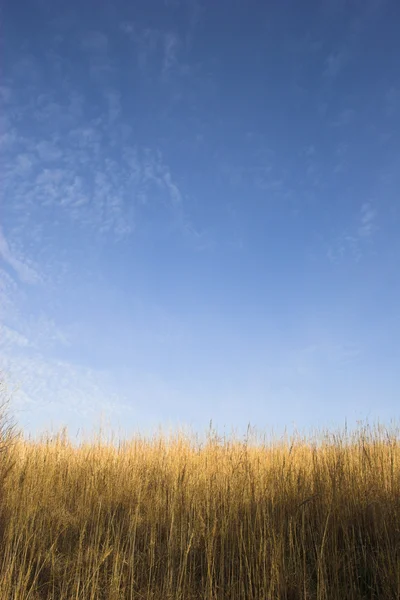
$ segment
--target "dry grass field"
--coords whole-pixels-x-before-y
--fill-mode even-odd
[[[368,599],[391,600],[400,599],[400,451],[398,429],[362,426],[355,434],[323,434],[318,442],[295,439],[253,446],[240,440],[221,443],[212,432],[201,449],[183,435],[136,440],[116,446],[99,440],[77,446],[71,445],[65,430],[52,440],[27,441],[19,434],[8,440],[3,431],[1,459],[0,552],[0,599],[21,600],[169,600],[223,600],[355,600]]]

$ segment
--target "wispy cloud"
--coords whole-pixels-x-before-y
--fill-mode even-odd
[[[136,23],[124,21],[120,24],[120,28],[130,39],[133,43],[136,50],[137,60],[139,68],[148,76],[150,68],[158,69],[161,77],[165,79],[174,68],[178,67],[178,52],[181,44],[179,36],[175,31],[164,31],[150,27],[139,27]]]
[[[24,232],[32,237],[32,220],[43,219],[46,210],[56,220],[65,218],[103,234],[111,234],[119,239],[132,233],[136,225],[136,220],[141,218],[140,207],[164,195],[164,199],[169,201],[171,207],[185,212],[182,192],[170,169],[157,148],[142,148],[128,140],[127,133],[121,119],[121,95],[109,87],[104,92],[103,112],[99,116],[84,119],[82,113],[89,108],[83,97],[76,93],[71,93],[63,102],[41,97],[32,114],[30,105],[12,104],[10,108],[17,108],[17,113],[25,118],[31,115],[36,122],[37,127],[30,132],[26,128],[22,134],[18,120],[9,120],[4,123],[3,135],[4,161],[3,177],[5,192],[10,200],[8,209],[18,224],[20,233]],[[33,267],[16,256],[2,234],[0,251],[4,260],[18,272],[21,279],[33,281],[35,277]],[[159,190],[159,194],[153,195],[154,185]]]
[[[317,149],[313,144],[308,144],[310,145],[305,146],[300,153],[303,159],[305,164],[303,173],[307,176],[305,178],[303,175],[304,182],[308,188],[311,184],[311,188],[315,188],[319,186],[322,178]]]
[[[342,110],[341,110],[331,124],[334,127],[345,127],[349,125],[354,119],[356,115],[356,111],[354,109],[350,108],[346,108]]]
[[[360,222],[358,230],[359,236],[364,238],[372,235],[376,228],[376,224],[377,212],[372,206],[371,202],[363,203],[360,213],[361,213],[359,218]]]
[[[177,54],[179,45],[179,41],[178,37],[175,33],[169,32],[164,36],[164,46],[163,69],[163,76],[167,75],[170,70],[176,65],[177,61]]]
[[[85,33],[82,40],[82,47],[86,50],[106,54],[108,49],[108,37],[103,33],[99,31],[90,31]]]
[[[18,283],[6,270],[2,268],[0,263],[0,319],[4,320],[7,315],[14,317],[16,312],[16,297],[18,293]]]
[[[73,236],[83,236],[89,253],[100,238],[109,245],[134,235],[136,228],[161,215],[162,232],[184,238],[195,249],[209,248],[210,236],[196,227],[191,218],[186,196],[181,182],[156,144],[152,147],[140,144],[132,128],[123,120],[126,97],[109,82],[112,50],[111,39],[101,32],[94,30],[81,38],[82,68],[90,76],[82,88],[67,67],[50,88],[41,80],[40,60],[30,55],[18,61],[17,78],[29,81],[29,95],[21,95],[14,69],[0,89],[1,112],[0,135],[1,141],[2,209],[7,215],[7,223],[0,230],[0,366],[13,377],[15,383],[21,383],[20,408],[36,411],[44,398],[52,398],[52,407],[73,406],[78,416],[89,412],[98,413],[98,401],[111,411],[118,410],[120,399],[113,397],[108,373],[56,358],[68,354],[71,343],[69,335],[49,312],[40,313],[32,308],[32,318],[21,315],[20,306],[26,301],[23,284],[43,284],[45,291],[51,292],[71,271],[74,259],[68,256],[74,244]],[[172,72],[177,62],[179,43],[177,35],[155,33],[149,30],[139,37],[142,65],[146,64],[155,48],[160,72]],[[60,235],[71,236],[71,246],[58,241]],[[137,31],[125,23],[126,34],[136,35]],[[49,62],[58,71],[57,60]],[[101,80],[101,91],[95,85]]]
[[[347,9],[361,6],[364,15],[367,16],[375,12],[380,10],[387,4],[388,0],[365,0],[361,3],[356,0],[322,0],[322,10],[326,12],[329,17],[334,13],[338,13],[342,12]]]
[[[198,250],[204,250],[209,249],[215,246],[215,241],[211,240],[209,234],[205,231],[200,231],[193,222],[185,209],[184,195],[173,175],[169,166],[165,163],[161,152],[152,153],[148,148],[144,151],[143,164],[143,168],[137,161],[137,153],[134,154],[133,164],[135,165],[135,170],[142,179],[142,188],[141,202],[147,204],[149,200],[149,194],[152,186],[167,193],[168,201],[165,206],[169,208],[172,218],[172,229],[190,240],[192,246]]]
[[[133,43],[136,50],[137,63],[140,69],[144,71],[149,67],[157,52],[162,38],[162,35],[160,31],[154,28],[147,27],[143,28],[138,27],[138,25],[132,22],[125,21],[120,24],[121,31],[125,33]]]
[[[400,112],[400,87],[392,86],[385,95],[384,103],[386,115],[390,117]]]
[[[69,432],[74,434],[73,428],[89,432],[100,413],[106,416],[116,431],[116,426],[122,423],[138,421],[154,426],[160,419],[160,404],[167,406],[169,416],[175,405],[179,404],[181,415],[184,401],[179,391],[154,372],[137,372],[134,385],[132,385],[132,369],[121,368],[116,370],[115,377],[107,370],[92,367],[67,360],[58,359],[41,350],[39,346],[32,345],[27,337],[15,329],[0,326],[0,370],[5,373],[8,384],[15,390],[12,396],[12,409],[18,416],[18,421],[35,430],[34,421],[41,421],[43,427],[49,431],[50,419],[57,429],[66,422],[70,423]],[[147,341],[149,345],[163,344],[165,335],[174,337],[181,335],[172,323],[166,327],[164,322],[160,329],[155,327]],[[157,411],[151,409],[154,399],[158,404]],[[117,377],[119,384],[119,392],[115,393]],[[147,409],[143,410],[145,404]]]
[[[154,183],[160,188],[164,188],[167,190],[172,206],[179,207],[182,203],[182,194],[177,184],[173,179],[171,172],[168,166],[164,163],[161,152],[153,154],[149,149],[145,149],[145,153],[143,173],[143,178],[146,183]]]
[[[292,360],[292,368],[299,376],[314,378],[323,376],[324,370],[334,368],[340,370],[348,367],[352,367],[362,354],[362,348],[357,344],[347,339],[340,340],[338,335],[329,334],[325,332],[318,331],[315,342],[308,345],[295,351]]]
[[[333,169],[333,174],[337,175],[344,172],[348,169],[348,145],[345,143],[339,143],[335,149],[334,154],[335,163]]]
[[[322,4],[322,10],[327,20],[331,19],[333,13],[341,13],[344,15],[342,27],[343,31],[342,38],[342,42],[331,49],[327,54],[324,62],[323,75],[328,82],[334,82],[353,60],[355,56],[360,50],[360,41],[363,35],[368,34],[368,27],[374,27],[377,17],[385,6],[387,0],[366,0],[363,2],[353,2],[353,0],[324,0]]]
[[[40,275],[38,273],[29,263],[25,258],[18,257],[10,247],[8,242],[5,237],[1,227],[0,228],[0,258],[11,267],[21,281],[28,284],[35,284],[41,281]]]
[[[93,80],[101,84],[106,84],[114,69],[110,56],[109,49],[109,40],[107,35],[99,31],[89,31],[84,34],[81,41],[81,46],[85,53],[89,64],[90,74]]]
[[[121,116],[121,94],[115,91],[110,89],[110,90],[106,91],[104,95],[108,104],[108,120],[111,125]]]
[[[0,347],[1,351],[15,351],[16,348],[25,348],[33,346],[28,338],[17,330],[0,323],[0,340],[1,338]]]
[[[180,10],[181,14],[186,15],[186,42],[188,46],[192,43],[196,29],[200,22],[204,9],[204,4],[199,0],[163,0],[166,7],[172,10]]]
[[[288,173],[280,166],[275,153],[266,142],[265,138],[249,130],[245,135],[246,152],[242,152],[245,159],[242,164],[226,160],[221,161],[220,171],[224,179],[228,181],[231,186],[237,188],[249,186],[268,195],[269,198],[277,198],[285,200],[289,198],[292,190],[288,178]]]
[[[182,195],[178,187],[172,179],[170,170],[164,168],[163,179],[166,186],[168,190],[173,206],[180,206],[182,203]]]
[[[336,263],[350,259],[360,262],[363,258],[367,248],[367,244],[372,240],[373,236],[377,229],[377,220],[378,214],[372,202],[366,202],[361,207],[357,215],[356,221],[353,227],[344,229],[336,238],[334,242],[328,245],[327,252],[327,257],[332,263]]]
[[[93,419],[102,412],[111,416],[121,414],[122,410],[125,415],[133,409],[113,392],[113,387],[108,374],[98,369],[93,369],[68,362],[49,358],[37,352],[30,355],[13,355],[8,349],[7,354],[3,354],[0,347],[0,367],[7,375],[7,380],[18,390],[13,399],[13,409],[18,413],[31,413],[36,419],[45,416],[46,410],[50,409],[55,417],[62,415],[69,420],[68,415],[75,415],[75,419],[80,427],[93,423]]]
[[[348,60],[348,56],[345,50],[340,50],[331,52],[327,57],[325,61],[325,66],[324,73],[325,77],[331,79],[335,79],[339,74],[342,70]]]

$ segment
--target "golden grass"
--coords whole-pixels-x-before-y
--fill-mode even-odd
[[[326,434],[319,443],[296,439],[254,446],[235,440],[221,444],[213,434],[200,449],[181,434],[169,439],[160,435],[150,440],[135,439],[118,447],[97,440],[74,448],[64,431],[53,440],[25,441],[21,435],[1,456],[0,571],[0,599],[21,600],[137,600],[142,599],[223,600],[327,600],[364,599],[395,600],[400,598],[400,456],[398,428],[389,433],[381,427],[372,430],[364,426],[351,436]]]

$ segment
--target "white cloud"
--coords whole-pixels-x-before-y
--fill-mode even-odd
[[[109,123],[113,123],[120,117],[121,113],[121,95],[113,90],[109,90],[105,92],[105,96],[108,103],[108,119]]]
[[[82,48],[86,53],[89,64],[90,75],[93,80],[101,85],[107,85],[110,76],[114,70],[114,68],[109,56],[109,42],[108,38],[104,33],[97,31],[92,31],[86,33],[83,37],[81,43]]]
[[[306,157],[311,157],[315,155],[316,150],[314,145],[312,144],[308,145],[303,148],[303,152]]]
[[[133,23],[132,22],[124,21],[125,22],[121,22],[119,26],[121,30],[122,31],[126,34],[130,36],[133,36],[135,32],[135,27]]]
[[[333,128],[334,127],[344,127],[350,124],[353,120],[356,114],[355,110],[350,108],[346,108],[339,112],[339,113],[336,118],[332,123]]]
[[[36,149],[40,159],[44,161],[50,162],[58,160],[62,157],[62,153],[60,149],[54,141],[43,140],[37,143]],[[32,166],[31,162],[29,166]]]
[[[17,283],[13,277],[3,269],[2,269],[0,265],[0,318],[4,319],[6,314],[15,314],[15,297],[17,297],[18,287]]]
[[[27,300],[20,282],[32,284],[42,282],[48,285],[43,293],[52,290],[70,267],[64,254],[52,256],[53,227],[74,226],[106,237],[108,243],[130,235],[141,218],[150,218],[154,211],[144,210],[155,203],[162,212],[167,206],[168,218],[163,220],[168,231],[178,232],[198,248],[206,247],[207,236],[197,230],[187,214],[182,187],[166,160],[156,148],[144,148],[136,145],[132,130],[121,121],[122,97],[104,77],[112,66],[108,56],[111,41],[102,32],[91,32],[80,41],[84,59],[82,68],[101,80],[104,85],[95,98],[99,109],[95,115],[91,100],[75,89],[58,95],[56,85],[46,89],[41,78],[41,65],[35,57],[25,57],[19,63],[16,75],[29,78],[30,86],[29,100],[13,91],[19,89],[20,82],[15,80],[0,88],[2,103],[8,103],[7,116],[1,115],[0,131],[2,147],[2,184],[5,200],[2,209],[6,211],[9,229],[0,230],[0,364],[22,388],[19,400],[21,409],[35,411],[46,402],[58,407],[74,406],[77,414],[98,413],[99,403],[112,411],[120,405],[112,397],[112,390],[107,373],[53,358],[58,352],[66,354],[71,341],[70,336],[47,314],[36,314],[31,319],[19,312]],[[133,25],[125,24],[123,29],[138,42],[139,59],[143,64],[156,56],[160,73],[170,71],[176,64],[179,41],[176,35],[148,29],[138,33]],[[60,83],[61,90],[71,83],[67,74]],[[53,57],[53,66],[63,66],[58,55]],[[40,274],[35,262],[30,257],[40,260]]]
[[[359,235],[362,237],[367,237],[371,236],[374,231],[376,227],[375,223],[377,215],[377,211],[371,207],[371,203],[364,203],[361,209],[360,224],[358,230]]]
[[[325,61],[325,68],[324,73],[325,77],[331,79],[335,79],[343,69],[347,61],[347,55],[344,50],[340,50],[331,52],[327,57]]]
[[[349,0],[322,0],[322,5],[324,12],[325,12],[330,16],[331,13],[334,13],[342,11],[346,6],[348,4]]]
[[[5,201],[3,206],[13,227],[7,232],[0,231],[0,257],[7,267],[21,282],[33,284],[43,280],[44,270],[50,280],[55,276],[50,249],[53,226],[72,225],[115,241],[130,235],[140,226],[142,220],[151,218],[154,213],[146,208],[157,203],[161,211],[167,208],[168,216],[164,219],[166,232],[172,231],[191,240],[195,247],[204,244],[204,233],[199,232],[187,213],[184,193],[180,183],[157,148],[144,148],[135,144],[134,133],[121,119],[121,95],[110,85],[105,85],[98,97],[100,111],[93,115],[91,102],[78,90],[71,89],[63,96],[57,95],[55,91],[42,85],[37,76],[33,82],[28,100],[14,93],[20,82],[11,80],[1,87],[0,93],[3,101],[8,103],[7,116],[1,115],[0,129],[2,140],[2,184]],[[162,34],[153,30],[138,31],[133,24],[124,22],[122,29],[149,49],[159,50],[160,70],[164,57],[167,70],[174,67],[178,42],[175,34]],[[80,40],[90,64],[100,64],[108,60],[109,40],[102,32],[93,31]],[[30,56],[20,65],[31,65],[39,74],[40,70],[38,60]],[[41,276],[33,259],[37,260],[39,256],[49,261],[48,265],[41,264]],[[5,306],[7,293],[5,283],[0,292]],[[28,121],[32,123],[32,127],[22,126]]]
[[[328,245],[327,252],[327,257],[333,264],[350,258],[358,262],[362,260],[365,254],[367,246],[367,242],[371,240],[377,228],[376,224],[377,212],[370,201],[362,205],[357,216],[356,222],[354,228],[348,228],[340,233],[332,243]]]
[[[163,70],[163,74],[165,75],[176,65],[177,59],[177,53],[179,44],[179,40],[176,34],[170,32],[164,35],[164,47]]]
[[[98,409],[111,412],[118,407],[118,399],[113,392],[106,372],[90,368],[67,361],[49,357],[49,351],[53,349],[54,344],[64,346],[69,345],[69,339],[57,326],[53,320],[42,315],[35,319],[19,321],[19,329],[0,323],[0,370],[11,384],[20,388],[12,402],[19,412],[32,411],[35,416],[45,406],[59,407],[59,412],[66,408],[81,417],[98,414]]]
[[[171,173],[169,169],[164,164],[163,169],[163,179],[169,193],[171,201],[173,206],[178,206],[182,204],[182,195],[177,185],[172,179]]]
[[[336,336],[329,335],[326,333],[318,332],[316,342],[296,351],[293,356],[293,360],[292,369],[300,375],[312,377],[321,377],[325,369],[335,368],[340,369],[348,366],[352,366],[362,354],[362,348],[357,344],[348,340],[338,340]]]
[[[170,218],[175,220],[174,211],[179,211],[181,222],[189,223],[194,232],[195,228],[185,211],[182,191],[171,170],[157,149],[138,147],[130,142],[131,135],[122,124],[120,118],[120,95],[110,87],[104,91],[104,113],[94,119],[83,119],[84,99],[76,93],[68,96],[64,105],[56,102],[48,95],[42,94],[35,114],[41,124],[36,133],[22,137],[19,132],[18,123],[8,123],[5,131],[13,134],[14,145],[8,147],[3,175],[4,185],[9,202],[7,207],[18,225],[13,233],[26,240],[27,236],[39,242],[39,236],[34,234],[37,219],[43,224],[40,235],[49,222],[45,210],[56,223],[66,219],[104,235],[112,235],[116,240],[131,234],[141,217],[140,208],[144,205],[162,200],[161,206],[167,206],[171,209]],[[2,242],[2,256],[17,269],[20,277],[27,281],[34,279],[33,267],[10,251],[3,235]],[[49,110],[46,102],[50,104],[54,113],[49,121],[55,125],[48,129]],[[29,114],[29,106],[18,107],[23,114]],[[181,230],[187,237],[187,227]],[[154,185],[159,192],[154,195]]]
[[[139,28],[135,23],[129,22],[122,22],[120,25],[121,30],[125,33],[134,44],[136,49],[138,66],[143,70],[147,69],[151,61],[155,56],[160,44],[162,40],[162,34],[159,30],[152,28]]]
[[[0,85],[0,101],[6,103],[10,101],[12,96],[11,88],[5,85]]]
[[[22,282],[29,284],[35,284],[41,281],[41,279],[38,273],[29,263],[26,259],[17,256],[11,249],[8,243],[0,226],[0,258],[12,268]]]
[[[103,33],[99,31],[90,31],[85,34],[82,40],[82,47],[86,50],[94,52],[102,52],[106,53],[108,49],[108,37]]]
[[[385,111],[388,116],[392,116],[400,111],[400,87],[391,87],[388,91],[385,96]]]
[[[142,71],[147,71],[153,64],[164,78],[178,65],[178,51],[181,44],[179,37],[175,32],[171,31],[167,32],[157,29],[148,27],[142,28],[131,22],[122,22],[119,27],[132,41],[136,50],[138,65]]]
[[[2,351],[7,351],[14,350],[17,348],[25,348],[33,346],[27,337],[16,330],[5,325],[0,323],[0,347]]]
[[[111,417],[122,413],[126,416],[133,407],[126,404],[114,391],[107,372],[73,364],[67,361],[50,359],[37,352],[32,353],[28,356],[13,356],[8,353],[4,355],[0,348],[0,368],[6,375],[7,382],[18,390],[12,397],[12,406],[18,416],[30,412],[36,421],[43,421],[47,413],[51,410],[56,417],[61,415],[70,422],[74,418],[80,427],[89,426],[100,412],[106,413]]]
[[[292,191],[288,182],[288,174],[286,170],[278,165],[275,154],[267,144],[264,136],[253,132],[248,131],[245,135],[245,140],[250,147],[248,151],[248,160],[247,164],[235,164],[223,162],[220,170],[224,178],[228,180],[230,185],[234,187],[238,187],[242,186],[247,189],[250,186],[264,192],[268,198],[272,198],[282,200],[286,200],[291,197]]]

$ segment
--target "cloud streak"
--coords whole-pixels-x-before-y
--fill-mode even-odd
[[[17,120],[8,119],[3,136],[5,163],[3,171],[5,192],[8,198],[7,209],[19,226],[12,234],[32,234],[32,219],[48,222],[46,212],[56,223],[66,219],[82,227],[120,239],[132,234],[138,222],[150,216],[144,214],[141,208],[162,198],[165,205],[169,205],[172,211],[185,212],[185,221],[190,221],[179,184],[157,148],[141,147],[130,140],[130,135],[122,121],[122,95],[109,87],[103,93],[103,107],[100,116],[83,119],[82,111],[90,109],[83,96],[73,91],[64,101],[39,96],[33,114],[35,129],[22,131]],[[21,280],[32,283],[39,279],[34,269],[12,252],[3,233],[0,234],[0,252],[3,258],[18,274]],[[19,114],[19,121],[32,114],[31,105],[13,104],[9,108],[9,114]],[[171,66],[173,51],[170,46],[171,54],[167,62]]]
[[[125,21],[119,24],[121,30],[132,42],[136,52],[137,63],[142,72],[146,72],[147,76],[154,69],[158,70],[161,77],[165,79],[173,69],[178,66],[178,53],[180,45],[180,40],[178,34],[173,31],[165,31],[150,27],[140,27],[135,23]]]
[[[195,249],[207,248],[207,236],[197,230],[191,218],[181,183],[156,144],[143,144],[123,115],[129,100],[123,90],[111,85],[109,76],[113,69],[111,38],[100,31],[92,31],[80,38],[81,68],[86,77],[85,84],[81,86],[67,58],[62,59],[55,48],[49,50],[47,57],[18,56],[16,70],[11,68],[0,89],[1,113],[0,134],[3,207],[8,222],[0,230],[0,365],[22,386],[19,401],[20,410],[35,411],[42,406],[44,397],[56,408],[72,404],[78,416],[98,412],[99,404],[111,412],[120,408],[120,398],[113,397],[108,373],[55,357],[68,353],[72,341],[57,320],[48,313],[38,313],[37,306],[28,307],[32,318],[22,315],[27,296],[21,283],[42,288],[30,294],[46,294],[49,298],[41,304],[51,308],[60,301],[57,288],[65,275],[73,279],[75,240],[80,240],[84,254],[90,254],[100,241],[109,247],[122,240],[127,243],[138,227],[146,227],[153,217],[162,225],[162,233],[183,237]],[[144,68],[156,51],[160,69],[167,76],[177,66],[179,39],[175,33],[156,34],[150,30],[139,35],[139,60]],[[54,75],[51,88],[45,85],[41,75],[47,66]],[[20,81],[29,80],[29,95],[20,94]],[[125,33],[137,37],[137,30],[125,24]]]
[[[364,238],[369,237],[373,234],[376,228],[377,211],[373,208],[371,203],[368,202],[363,204],[361,208],[359,220],[360,222],[358,230],[359,236]]]
[[[334,51],[329,54],[326,59],[325,62],[324,76],[332,80],[336,78],[342,70],[346,64],[348,59],[347,54],[345,50],[340,50],[338,51]]]
[[[167,75],[170,70],[176,65],[177,61],[177,56],[179,44],[179,40],[176,34],[169,32],[164,36],[164,46],[163,69],[163,76]]]
[[[355,226],[352,229],[348,228],[341,232],[335,242],[329,245],[327,252],[328,259],[333,263],[338,263],[343,260],[347,260],[351,258],[357,262],[361,261],[365,254],[366,248],[366,244],[372,240],[377,228],[377,223],[378,213],[371,202],[366,202],[360,207],[357,217]]]
[[[17,257],[10,247],[8,242],[5,237],[1,227],[0,228],[0,258],[14,270],[21,282],[29,284],[36,284],[42,280],[36,270],[23,259]]]

